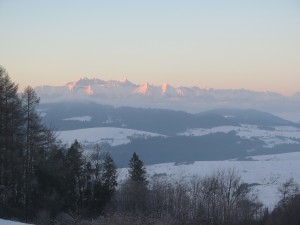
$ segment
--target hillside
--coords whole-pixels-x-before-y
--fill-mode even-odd
[[[300,183],[300,172],[299,168],[300,158],[300,153],[293,153],[269,155],[265,155],[253,157],[249,157],[242,161],[231,160],[221,161],[201,161],[181,163],[167,163],[152,165],[146,167],[149,178],[152,176],[170,180],[174,182],[181,181],[190,182],[198,176],[203,177],[211,175],[219,170],[223,170],[224,171],[232,169],[236,170],[241,177],[242,181],[250,185],[253,191],[253,193],[257,195],[259,199],[263,204],[271,209],[276,205],[279,199],[278,190],[279,186],[290,178],[294,178],[295,182]],[[124,180],[127,176],[127,168],[119,169],[120,180]]]
[[[43,117],[43,121],[58,131],[59,138],[65,143],[70,143],[76,139],[82,142],[86,149],[92,151],[97,143],[103,150],[110,151],[119,166],[126,166],[130,155],[134,152],[139,153],[145,160],[145,164],[151,164],[167,162],[176,162],[202,160],[226,160],[234,158],[242,158],[252,155],[282,153],[299,151],[300,143],[300,130],[299,125],[268,113],[250,109],[245,110],[239,109],[222,109],[196,114],[179,111],[125,107],[116,107],[89,102],[77,103],[54,103],[42,104],[39,109],[40,113]]]

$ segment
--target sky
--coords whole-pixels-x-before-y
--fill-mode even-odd
[[[7,71],[14,82],[18,83],[21,89],[28,85],[35,87],[39,85],[62,85],[83,77],[119,80],[126,78],[135,83],[140,84],[147,82],[158,85],[165,82],[175,86],[198,86],[204,88],[227,89],[238,89],[242,88],[260,91],[272,91],[290,95],[300,91],[300,0],[160,0],[102,0],[58,0],[54,1],[42,0],[0,0],[0,63]]]

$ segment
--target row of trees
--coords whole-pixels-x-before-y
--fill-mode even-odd
[[[252,195],[248,185],[240,182],[240,178],[234,170],[228,170],[226,171],[219,171],[210,176],[202,178],[196,177],[190,180],[184,180],[176,182],[170,180],[162,176],[157,176],[153,177],[148,181],[134,181],[130,178],[121,184],[108,207],[105,214],[94,220],[88,220],[69,214],[62,214],[57,217],[55,224],[66,225],[74,224],[97,225],[174,225],[298,225],[300,221],[299,211],[300,207],[300,198],[298,186],[293,180],[286,181],[279,189],[280,201],[270,214]]]
[[[0,213],[4,215],[8,215],[13,211],[18,217],[25,214],[27,217],[34,187],[34,168],[37,162],[44,160],[46,156],[45,153],[51,149],[54,143],[54,138],[52,132],[44,127],[41,123],[38,115],[36,111],[36,105],[40,101],[31,87],[27,87],[21,97],[17,94],[18,87],[10,79],[8,75],[2,67],[0,67],[0,194],[1,208]]]
[[[258,223],[263,217],[265,209],[261,203],[251,195],[251,190],[249,185],[242,183],[239,175],[233,170],[219,171],[212,175],[203,178],[199,177],[194,177],[189,180],[184,179],[175,181],[163,176],[156,176],[152,177],[147,186],[145,183],[134,184],[130,181],[123,183],[118,190],[114,199],[118,215],[139,215],[148,219],[148,224],[152,224],[153,221],[164,224],[228,224],[232,225],[237,224]]]
[[[18,87],[15,83],[11,81],[8,74],[4,68],[0,67],[0,218],[16,218],[27,221],[33,220],[40,211],[47,212],[51,218],[60,212],[74,212],[86,216],[91,216],[100,213],[110,200],[114,192],[117,185],[117,180],[116,167],[112,159],[109,155],[99,155],[95,154],[90,158],[84,155],[80,144],[76,141],[69,147],[64,146],[56,140],[55,133],[43,125],[36,109],[39,99],[34,91],[31,87],[27,87],[21,95],[17,93]]]

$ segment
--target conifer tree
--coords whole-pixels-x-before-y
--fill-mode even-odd
[[[85,164],[85,160],[82,153],[82,149],[81,146],[77,140],[75,140],[71,147],[67,150],[66,157],[65,165],[67,170],[66,179],[67,183],[66,184],[69,193],[68,196],[68,206],[72,208],[72,209],[76,209],[82,205],[83,201],[83,197],[85,178],[84,180]]]
[[[142,213],[146,212],[147,206],[148,187],[147,186],[148,183],[146,179],[146,170],[142,161],[140,160],[138,155],[134,152],[130,160],[128,174],[129,172],[129,179],[121,185],[120,192],[122,197],[121,198],[120,206],[124,211],[132,213]]]
[[[111,196],[116,189],[117,183],[117,169],[115,164],[113,160],[109,154],[108,153],[105,157],[103,165],[103,171],[102,180],[104,189],[108,192],[109,196]]]
[[[146,170],[142,161],[143,160],[140,160],[138,155],[134,152],[132,157],[130,160],[129,167],[129,176],[130,180],[135,182],[142,183],[147,183],[146,176]]]

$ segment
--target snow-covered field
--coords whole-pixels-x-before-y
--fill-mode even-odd
[[[147,166],[147,171],[149,176],[157,174],[161,174],[166,176],[170,179],[189,179],[195,176],[202,176],[209,175],[219,170],[230,169],[234,168],[241,176],[243,181],[250,184],[258,184],[253,187],[253,192],[257,194],[260,200],[267,206],[271,208],[275,206],[279,199],[278,192],[278,187],[290,178],[294,178],[295,181],[300,184],[300,152],[292,153],[249,157],[247,161],[228,160],[226,161],[200,161],[192,163],[184,163],[180,164],[170,163],[159,164]],[[269,147],[273,147],[279,144],[283,144],[300,143],[300,129],[295,127],[279,127],[261,128],[257,126],[247,125],[242,125],[241,127],[227,126],[217,127],[209,129],[193,129],[179,135],[189,135],[200,136],[220,132],[227,133],[233,131],[243,138],[258,138],[265,142],[265,146]],[[102,127],[100,128],[94,128],[65,131],[60,132],[59,138],[65,143],[70,144],[76,139],[81,142],[84,146],[93,146],[97,144],[107,143],[113,146],[129,143],[132,138],[140,137],[144,138],[161,135],[159,134],[122,128]],[[119,169],[119,179],[124,180],[127,175],[127,169]]]
[[[79,117],[75,117],[63,119],[64,120],[70,120],[74,121],[87,122],[91,121],[92,117],[90,116],[83,116]]]
[[[194,136],[202,136],[217,133],[223,133],[236,132],[237,135],[245,139],[257,138],[265,143],[264,147],[272,148],[277,145],[284,144],[300,144],[300,128],[288,126],[279,126],[264,128],[254,125],[247,125],[245,124],[239,127],[237,126],[221,126],[208,129],[202,128],[190,129],[177,135]],[[72,143],[76,139],[86,145],[91,144],[100,144],[105,142],[113,146],[129,143],[131,138],[138,137],[144,137],[144,138],[156,136],[161,136],[159,134],[143,131],[122,128],[106,127],[100,127],[98,128],[90,128],[67,131],[61,131],[59,137],[64,142],[68,144]],[[91,117],[89,116],[69,118],[64,120],[90,121]]]
[[[291,153],[272,155],[249,157],[249,161],[236,161],[232,160],[222,161],[200,161],[188,164],[183,164],[167,163],[152,165],[146,167],[149,178],[154,175],[160,175],[165,176],[169,179],[174,180],[191,179],[195,176],[204,177],[202,176],[210,175],[219,170],[235,169],[241,177],[243,182],[250,184],[259,184],[254,186],[253,187],[253,193],[257,194],[257,195],[264,205],[273,208],[279,200],[278,187],[290,178],[293,178],[300,185],[300,152]],[[124,180],[127,176],[127,169],[125,168],[119,170],[119,177],[120,181]]]
[[[17,222],[6,220],[0,219],[0,225],[30,225],[28,224]]]
[[[135,130],[122,128],[104,127],[98,128],[91,128],[74,130],[66,131],[61,131],[58,138],[59,138],[65,143],[70,144],[76,139],[84,145],[86,146],[91,145],[106,143],[110,144],[111,146],[115,146],[129,143],[132,138],[140,137],[144,138],[156,136],[160,136],[159,134],[142,131]]]
[[[237,135],[243,138],[248,139],[253,138],[257,138],[266,143],[264,147],[272,148],[277,145],[282,144],[296,144],[300,143],[300,129],[295,127],[287,126],[280,126],[270,127],[270,129],[261,128],[255,125],[242,125],[241,127],[235,126],[224,126],[216,127],[209,129],[198,128],[196,129],[190,129],[183,133],[178,134],[180,135],[193,136],[202,136],[215,133],[228,133],[232,131],[236,132]]]

